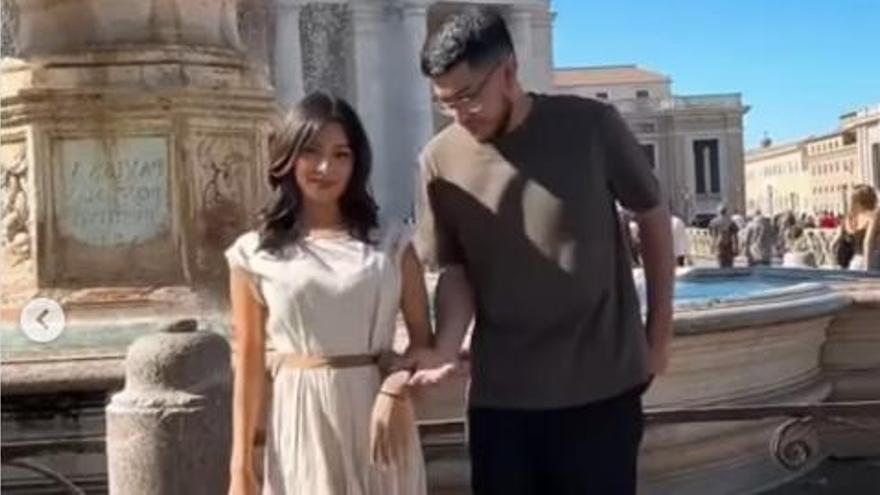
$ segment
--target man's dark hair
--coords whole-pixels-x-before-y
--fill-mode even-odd
[[[470,67],[480,67],[514,53],[511,37],[503,18],[497,9],[486,7],[469,7],[459,13],[448,16],[442,23],[426,40],[421,52],[421,70],[426,77],[436,77],[444,74],[461,62],[467,62]]]

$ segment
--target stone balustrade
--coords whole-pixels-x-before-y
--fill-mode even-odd
[[[835,229],[812,228],[804,230],[804,234],[808,247],[808,252],[814,256],[817,266],[825,266],[830,267],[837,266],[832,249],[832,244],[836,231]],[[689,228],[687,231],[691,256],[697,258],[714,258],[712,247],[712,239],[708,229],[694,228]]]
[[[690,257],[712,257],[714,256],[712,248],[711,236],[708,229],[694,228],[688,228],[687,231],[689,250]]]

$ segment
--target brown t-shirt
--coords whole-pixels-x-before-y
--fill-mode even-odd
[[[476,294],[476,324],[471,343],[472,371],[470,406],[524,409],[547,409],[575,406],[613,396],[646,381],[646,339],[625,242],[622,237],[615,201],[631,210],[645,211],[660,202],[660,189],[642,149],[616,110],[604,103],[571,96],[533,95],[533,106],[523,124],[491,143],[479,143],[462,127],[453,123],[432,139],[421,155],[421,190],[417,248],[430,266],[463,265]]]

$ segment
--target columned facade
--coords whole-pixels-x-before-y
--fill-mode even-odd
[[[275,37],[273,66],[274,64],[276,99],[284,108],[289,108],[303,96],[304,92],[302,73],[302,56],[300,26],[300,13],[303,6],[295,0],[276,0]]]
[[[429,83],[419,71],[419,54],[430,26],[435,25],[445,16],[475,2],[440,2],[428,0],[265,0],[273,4],[275,13],[273,33],[269,33],[276,98],[281,107],[289,108],[308,91],[319,89],[334,91],[351,100],[363,121],[373,148],[372,186],[383,217],[399,219],[412,216],[417,155],[436,130]],[[552,18],[548,0],[487,0],[479,3],[496,6],[505,16],[517,51],[521,80],[527,90],[548,92],[552,79]],[[342,54],[336,47],[347,47]],[[315,25],[308,19],[321,21]],[[317,69],[318,75],[308,72]]]
[[[876,188],[880,188],[880,104],[869,107],[860,109],[841,116],[841,128],[851,133],[856,144],[859,164],[859,182],[869,184]]]

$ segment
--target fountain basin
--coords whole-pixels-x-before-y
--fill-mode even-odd
[[[880,296],[880,279],[846,272],[770,269],[692,270],[680,272],[671,365],[667,373],[655,381],[644,398],[646,409],[720,406],[880,399]],[[642,493],[665,494],[757,493],[802,475],[827,456],[880,455],[878,430],[854,430],[844,425],[803,432],[818,438],[821,448],[789,469],[778,465],[769,448],[770,437],[786,421],[785,417],[754,421],[669,424],[650,424],[646,431],[639,473]],[[127,325],[97,319],[106,309],[83,309],[71,312],[71,327],[49,352],[17,337],[14,323],[3,326],[3,403],[15,405],[19,397],[53,396],[63,391],[107,392],[121,387],[124,350],[137,335],[159,330],[167,319],[196,316],[215,331],[227,332],[225,314],[220,310],[198,314],[191,311],[204,306],[193,299],[187,311],[125,308]],[[423,392],[416,407],[426,432],[424,439],[430,486],[445,493],[459,493],[469,487],[469,466],[462,434],[433,434],[431,424],[463,419],[466,377],[461,375],[440,386]],[[4,433],[25,435],[59,426],[53,423],[21,422],[13,414],[4,414]],[[99,408],[76,425],[68,424],[62,429],[103,433]],[[93,411],[87,395],[82,410]]]
[[[643,398],[646,409],[794,403],[818,403],[829,400],[880,400],[880,327],[880,278],[848,272],[766,268],[718,270],[701,268],[679,271],[676,290],[675,334],[668,373],[656,380]],[[786,417],[762,420],[648,425],[639,466],[640,493],[670,494],[757,493],[800,477],[829,455],[880,455],[878,435],[843,427],[804,427],[795,435],[819,444],[819,449],[783,468],[778,459],[779,451],[771,452],[770,439],[787,421]],[[449,449],[451,438],[438,435],[436,451],[431,448],[432,438],[426,438],[431,485],[454,489],[468,484],[468,471],[465,451]],[[462,415],[465,378],[459,376],[458,381],[426,393],[420,409],[423,418],[431,422]]]

